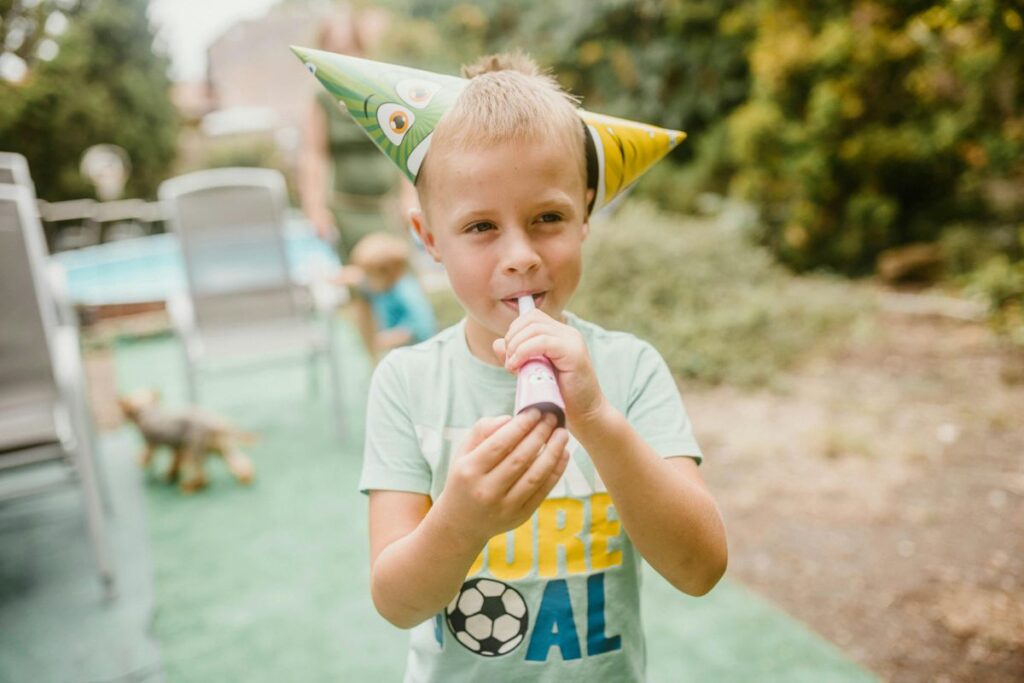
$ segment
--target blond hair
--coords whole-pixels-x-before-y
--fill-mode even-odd
[[[542,71],[529,56],[520,52],[484,56],[474,63],[463,67],[463,74],[470,80],[451,108],[441,119],[434,130],[430,148],[416,181],[417,189],[422,193],[428,181],[430,161],[450,151],[505,142],[523,142],[537,140],[555,140],[565,145],[577,165],[585,187],[587,178],[585,133],[581,119],[577,111],[578,99],[563,90],[551,75]]]
[[[377,232],[365,236],[357,242],[350,255],[350,262],[366,270],[383,271],[399,274],[405,271],[408,266],[410,251],[408,243],[400,237],[389,233]]]

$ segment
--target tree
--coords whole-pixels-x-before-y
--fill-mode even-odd
[[[147,18],[145,0],[93,0],[85,2],[59,42],[59,52],[51,61],[36,61],[19,83],[0,82],[0,148],[26,155],[39,195],[48,200],[92,196],[93,190],[77,168],[83,151],[93,144],[110,143],[126,148],[132,163],[132,172],[125,191],[128,196],[151,197],[173,159],[176,145],[177,116],[169,98],[168,60],[153,51],[154,36]]]
[[[409,0],[411,16],[426,23],[418,28],[441,31],[445,56],[434,62],[463,63],[488,53],[520,48],[530,53],[543,67],[550,67],[564,87],[582,98],[584,108],[689,132],[692,140],[701,140],[722,124],[730,111],[746,99],[749,83],[746,49],[751,37],[754,15],[744,3],[733,0],[585,0],[510,2],[503,0],[486,0],[470,3],[459,0]],[[670,157],[679,162],[691,159],[697,154],[724,158],[719,148],[688,143],[678,147]],[[717,173],[723,158],[701,160],[710,173]],[[421,30],[415,38],[424,41]]]
[[[798,269],[825,267],[849,273],[870,272],[880,251],[895,245],[936,239],[950,223],[972,221],[981,229],[998,222],[1024,222],[1024,50],[1024,18],[1009,2],[944,0],[894,3],[785,0],[763,0],[758,5],[757,35],[750,54],[753,83],[750,100],[732,114],[730,130],[738,170],[732,189],[756,202],[762,210],[764,240],[784,262]]]

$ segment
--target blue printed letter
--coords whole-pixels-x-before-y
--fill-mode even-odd
[[[558,646],[563,660],[578,659],[582,656],[567,585],[565,580],[555,580],[549,582],[545,588],[542,600],[534,626],[526,657],[528,661],[545,661],[552,646]]]
[[[592,656],[620,649],[621,645],[621,639],[619,635],[609,638],[605,634],[606,621],[605,614],[604,573],[598,573],[587,578],[587,597],[588,605],[587,628],[587,656]]]
[[[443,614],[440,612],[435,615],[434,622],[434,635],[438,645],[443,647],[443,625],[444,619]]]

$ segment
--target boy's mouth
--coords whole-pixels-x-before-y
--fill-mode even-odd
[[[519,294],[508,298],[501,299],[502,303],[518,314],[519,310],[518,300],[519,296],[524,296],[530,292],[523,292]],[[546,292],[537,292],[532,294],[536,308],[541,308],[546,294]]]

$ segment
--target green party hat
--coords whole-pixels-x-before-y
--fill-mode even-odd
[[[317,50],[292,46],[292,50],[378,146],[413,183],[429,146],[432,132],[440,119],[451,107],[467,83],[467,79]],[[591,184],[596,190],[594,208],[601,208],[612,201],[685,138],[685,133],[581,110],[580,114],[590,137],[594,175]]]

